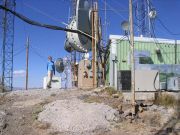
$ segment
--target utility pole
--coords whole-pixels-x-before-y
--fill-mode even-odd
[[[92,41],[92,64],[93,80],[93,86],[94,88],[97,87],[97,41],[99,40],[98,37],[98,6],[97,2],[94,2],[93,4],[92,17],[91,15],[92,19],[92,38],[93,36]]]
[[[29,57],[29,37],[27,37],[26,48],[26,90],[28,90],[28,71]]]
[[[133,106],[132,111],[134,115],[135,113],[135,103],[136,105],[135,100],[135,72],[134,57],[134,37],[133,22],[133,15],[132,4],[132,0],[129,0],[129,14],[130,30],[130,41],[131,57],[131,84],[132,100],[132,108]]]
[[[94,27],[95,29],[94,24],[94,6],[93,6],[91,15],[92,25],[92,68],[93,82],[93,89],[95,86],[95,78],[96,80],[95,75],[95,64],[96,66],[95,61],[95,41],[94,36],[95,38]]]
[[[175,40],[175,64],[177,64],[177,40]]]

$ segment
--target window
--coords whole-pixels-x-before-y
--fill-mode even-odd
[[[154,64],[151,58],[152,57],[139,57],[139,64]]]

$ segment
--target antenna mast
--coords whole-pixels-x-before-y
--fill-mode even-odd
[[[13,53],[14,35],[14,15],[9,12],[2,10],[0,10],[0,17],[1,15],[2,19],[0,19],[2,22],[0,23],[1,25],[1,29],[0,29],[2,36],[1,35],[2,39],[0,39],[0,44],[2,48],[2,54],[1,59],[2,61],[0,62],[1,66],[1,78],[2,92],[9,91],[11,91],[13,87]],[[2,5],[3,5],[9,9],[11,9],[13,12],[15,9],[15,0],[1,0],[0,3]]]
[[[151,37],[151,26],[149,14],[150,7],[149,6],[149,0],[137,0],[137,2],[135,10],[136,10],[135,13],[136,18],[138,26],[138,36]]]

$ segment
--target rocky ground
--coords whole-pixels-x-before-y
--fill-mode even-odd
[[[173,107],[169,108],[155,105],[151,103],[143,102],[139,105],[137,114],[134,118],[131,113],[131,107],[130,103],[124,101],[122,94],[110,94],[99,89],[93,90],[81,90],[75,89],[73,90],[42,90],[20,91],[15,91],[10,93],[0,94],[0,134],[5,135],[81,135],[79,134],[86,135],[143,135],[165,135],[167,134],[176,135],[180,134],[179,107]]]

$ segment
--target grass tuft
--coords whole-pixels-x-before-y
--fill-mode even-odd
[[[51,125],[48,123],[43,123],[39,121],[36,120],[33,124],[34,127],[37,128],[44,130],[49,129]]]
[[[84,101],[84,102],[89,103],[102,103],[102,99],[98,97],[94,96],[89,96],[85,98]]]
[[[122,93],[120,91],[116,90],[112,87],[107,87],[102,91],[105,92],[109,95],[112,96],[114,94],[118,94],[120,98],[122,95]]]
[[[38,106],[33,110],[32,114],[32,118],[35,120],[39,119],[38,118],[38,114],[43,111],[43,107],[39,105],[40,106]]]
[[[105,93],[106,91],[108,95],[112,95],[117,93],[117,91],[112,87],[106,87],[104,90]]]
[[[160,94],[155,101],[155,104],[160,105],[167,107],[173,107],[178,105],[179,101],[175,99],[172,95],[164,94]]]

